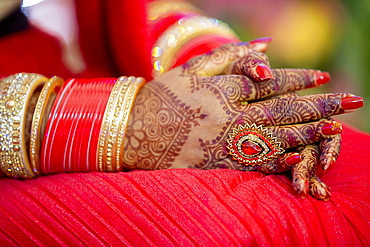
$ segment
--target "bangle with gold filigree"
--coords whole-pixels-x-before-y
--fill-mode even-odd
[[[145,79],[138,77],[120,77],[117,81],[112,91],[104,114],[103,121],[100,132],[97,156],[99,171],[109,171],[107,172],[121,171],[123,163],[122,157],[123,151],[123,142],[127,127],[129,116],[132,109],[135,98],[141,87],[145,84]]]
[[[201,15],[202,11],[187,2],[183,1],[164,0],[161,0],[157,1],[153,1],[148,4],[147,11],[147,17],[149,21],[157,21],[160,19],[166,18],[166,17],[180,14],[184,15],[193,14]]]
[[[42,86],[48,82],[48,78],[37,74],[19,73],[5,78],[1,81],[0,88],[1,91],[0,100],[0,166],[2,171],[6,176],[18,178],[33,178],[35,175],[29,161],[29,157],[27,148],[26,131],[27,119],[30,101],[33,96],[35,91],[41,89]]]
[[[238,41],[237,35],[228,27],[228,25],[214,18],[199,16],[190,16],[182,18],[170,27],[158,38],[152,50],[153,77],[155,78],[164,72],[169,70],[176,63],[175,56],[178,51],[189,42],[198,37],[209,34],[214,35],[219,35],[233,41]]]
[[[40,150],[45,129],[47,120],[53,104],[60,89],[64,82],[64,80],[56,76],[52,78],[43,86],[36,104],[32,120],[30,139],[30,161],[33,171],[36,175],[40,175],[39,166]]]

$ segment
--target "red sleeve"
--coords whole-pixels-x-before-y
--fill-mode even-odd
[[[86,64],[86,69],[82,77],[103,77],[114,76],[116,73],[114,66],[113,58],[109,46],[107,37],[108,33],[106,29],[105,20],[106,16],[104,12],[105,7],[104,0],[77,0],[75,1],[79,35],[79,44],[82,55]]]
[[[27,28],[28,29],[10,34],[4,37],[0,38],[0,75],[5,76],[21,72],[38,73],[50,77],[56,75],[65,78],[71,77],[71,72],[67,70],[62,60],[62,53],[60,43],[53,37],[45,33],[34,27]]]
[[[87,76],[113,76],[117,77],[122,75],[139,76],[146,78],[147,82],[153,78],[153,63],[152,50],[162,35],[170,30],[173,25],[183,18],[190,18],[194,16],[201,16],[201,13],[184,1],[150,1],[146,0],[130,1],[112,1],[96,0],[92,1],[82,0],[77,0],[76,5],[79,27],[80,44],[83,56],[87,65]],[[230,42],[235,42],[239,41],[236,37],[232,37],[218,33],[209,33],[205,35],[202,33],[182,42],[175,50],[179,51],[171,55],[177,62],[172,67],[187,61],[191,57],[204,53],[221,45]],[[163,11],[162,7],[168,4],[174,4],[175,8],[167,8],[168,11]],[[158,14],[154,20],[152,17],[153,9],[159,9]],[[179,8],[175,5],[181,5]]]

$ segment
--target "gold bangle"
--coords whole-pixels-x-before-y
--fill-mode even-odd
[[[36,74],[19,73],[5,78],[1,83],[0,108],[0,113],[1,117],[0,122],[0,166],[2,171],[6,176],[18,178],[31,178],[35,176],[30,165],[25,134],[25,129],[27,118],[27,112],[30,100],[37,88],[44,85],[48,80],[46,77]]]
[[[51,107],[55,100],[57,94],[60,88],[63,84],[65,80],[55,76],[49,80],[43,87],[36,104],[35,109],[33,116],[31,128],[30,141],[30,161],[33,172],[37,175],[39,175],[39,163],[40,149],[44,133],[46,122],[51,109]]]
[[[131,81],[128,88],[126,92],[125,101],[124,105],[123,106],[122,118],[119,124],[118,133],[116,143],[115,153],[116,161],[116,171],[121,171],[123,166],[123,141],[126,135],[128,123],[130,115],[136,96],[145,82],[144,78],[138,77],[130,77],[127,79]]]
[[[173,58],[182,46],[194,38],[201,35],[208,34],[220,34],[231,39],[236,39],[237,35],[228,27],[228,25],[214,18],[199,16],[194,16],[190,17],[184,17],[167,29],[157,40],[152,50],[153,77],[155,78],[159,76],[164,72],[168,71],[176,62]]]
[[[147,10],[147,17],[149,21],[155,21],[159,18],[164,18],[178,13],[185,14],[195,14],[193,13],[200,15],[202,14],[201,10],[200,10],[192,5],[184,1],[162,0],[158,0],[160,1],[153,1],[149,2]]]
[[[134,99],[141,86],[146,82],[143,78],[128,77],[120,77],[114,86],[107,105],[104,115],[99,138],[97,158],[99,171],[106,171],[111,172],[116,171],[120,171],[122,167],[122,159],[119,157],[122,151],[121,147],[126,129],[128,120],[133,104]]]
[[[100,133],[98,141],[98,149],[97,156],[98,170],[104,172],[105,170],[106,157],[105,156],[106,150],[105,150],[108,145],[106,143],[106,139],[109,133],[109,130],[110,120],[112,117],[116,101],[117,96],[121,87],[122,86],[120,81],[117,81],[114,86],[111,93],[107,103],[107,105],[104,113],[103,120],[100,131]],[[113,145],[109,145],[109,149],[111,149]]]

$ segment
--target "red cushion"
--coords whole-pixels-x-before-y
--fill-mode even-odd
[[[370,175],[369,162],[370,136],[345,128],[343,135],[344,141],[342,154],[335,167],[323,179],[332,189],[332,200],[327,202],[318,201],[310,197],[302,199],[294,194],[290,180],[284,175],[263,175],[258,173],[229,170],[213,170],[207,171],[186,169],[178,170],[140,171],[113,174],[105,173],[91,173],[63,174],[41,177],[31,180],[0,179],[0,245],[71,245],[155,245],[159,246],[180,245],[186,246],[198,244],[212,246],[248,245],[333,246],[362,246],[370,242]]]

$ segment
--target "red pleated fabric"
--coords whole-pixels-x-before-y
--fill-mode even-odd
[[[318,201],[310,197],[303,199],[295,195],[289,179],[284,175],[267,175],[251,172],[243,172],[231,170],[211,170],[207,171],[187,169],[176,170],[140,171],[113,174],[105,173],[84,173],[51,175],[31,180],[0,179],[0,246],[54,246],[58,245],[71,246],[203,246],[367,246],[370,242],[370,153],[370,135],[363,134],[346,127],[343,133],[343,150],[338,162],[332,170],[322,178],[332,189],[332,198],[329,202]]]

